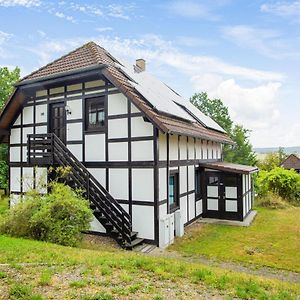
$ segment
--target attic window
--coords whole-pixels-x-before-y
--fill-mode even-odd
[[[85,127],[86,131],[104,131],[105,125],[105,120],[104,99],[104,95],[103,97],[99,97],[86,99],[85,104]]]

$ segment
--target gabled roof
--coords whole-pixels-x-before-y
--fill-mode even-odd
[[[108,64],[108,65],[113,63],[112,59],[108,56],[106,50],[97,45],[93,42],[89,42],[65,55],[59,58],[37,70],[26,76],[19,82],[23,84],[30,81],[35,79],[39,79],[53,75],[59,75],[68,71],[72,71],[95,65]]]
[[[290,154],[281,164],[282,167],[286,169],[291,169],[300,170],[300,158],[294,154]]]
[[[156,126],[165,133],[184,135],[206,139],[224,143],[233,143],[221,127],[194,107],[190,102],[184,99],[166,85],[162,83],[154,77],[145,72],[139,72],[136,66],[130,66],[116,59],[103,48],[92,42],[90,42],[45,66],[23,78],[16,86],[20,87],[39,82],[55,77],[59,78],[66,74],[78,72],[79,73],[88,68],[100,66],[102,67],[101,73],[137,106],[147,117]],[[12,110],[15,109],[15,114],[21,110],[17,107],[9,104],[15,100],[13,96],[5,107],[0,116],[0,129],[9,129],[10,124],[7,122],[10,118],[12,124],[14,114]],[[2,122],[5,118],[6,122]]]

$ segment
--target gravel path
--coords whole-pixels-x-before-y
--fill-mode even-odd
[[[244,264],[235,262],[225,261],[210,259],[206,257],[202,256],[186,256],[174,251],[164,250],[148,244],[143,244],[133,249],[137,252],[146,255],[176,259],[180,260],[193,263],[198,263],[209,266],[216,267],[227,270],[265,277],[265,278],[276,279],[284,282],[295,283],[300,283],[300,273],[278,269],[267,267],[261,267],[257,265],[253,264]],[[87,235],[85,238],[89,245],[90,249],[92,244],[97,249],[106,248],[109,251],[115,249],[120,249],[118,245],[109,237]],[[101,247],[99,248],[99,244]]]
[[[147,255],[169,258],[177,259],[183,261],[194,263],[200,263],[205,265],[219,268],[248,274],[265,277],[266,278],[275,279],[291,283],[300,283],[300,273],[283,270],[273,268],[265,267],[260,267],[256,265],[246,265],[233,262],[229,262],[213,260],[202,256],[195,257],[187,256],[182,255],[177,252],[173,251],[163,250],[158,248],[154,248],[150,253],[144,253]]]

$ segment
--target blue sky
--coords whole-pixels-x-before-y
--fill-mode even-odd
[[[228,0],[200,1],[189,0],[165,1],[77,1],[11,0],[0,0],[0,66],[20,67],[24,75],[77,47],[88,41],[93,40],[108,50],[117,57],[133,63],[136,58],[145,58],[147,62],[147,69],[187,98],[196,92],[207,91],[210,97],[220,97],[228,107],[233,119],[251,130],[251,141],[254,146],[293,146],[300,145],[300,100],[300,0],[282,1],[263,0],[259,1]]]

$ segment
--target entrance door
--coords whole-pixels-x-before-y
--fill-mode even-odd
[[[240,175],[231,173],[215,172],[206,172],[206,194],[204,208],[204,217],[213,218],[233,220],[237,220],[241,219],[242,215],[242,206],[240,194]]]
[[[50,132],[53,133],[62,140],[63,144],[64,143],[66,142],[66,116],[65,105],[62,101],[62,103],[55,103],[50,105]]]

